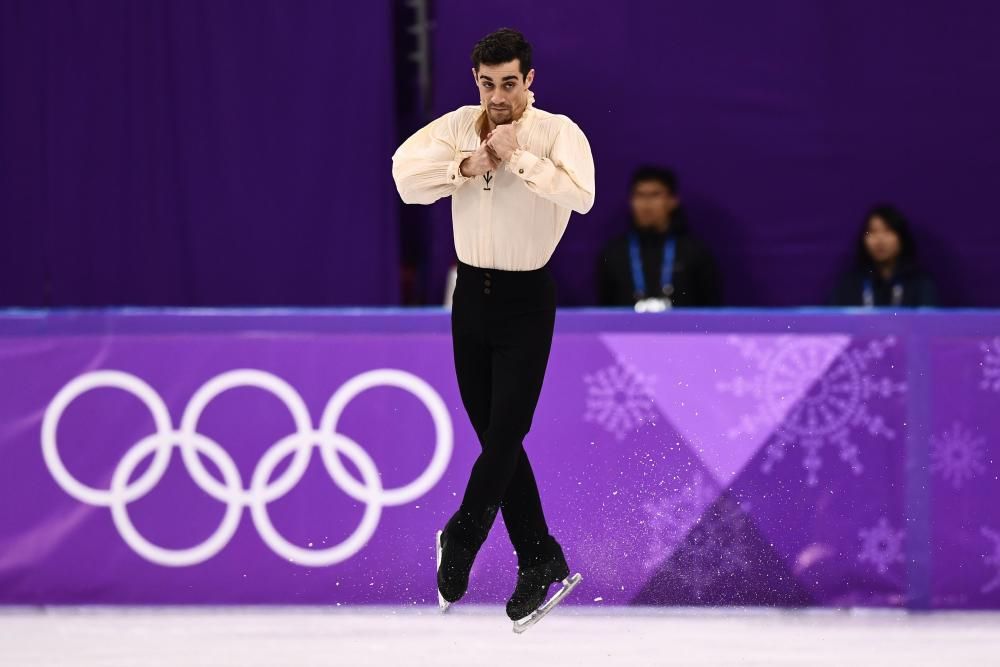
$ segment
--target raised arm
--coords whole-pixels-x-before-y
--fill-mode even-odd
[[[453,111],[434,120],[410,136],[396,151],[392,157],[392,174],[402,201],[408,204],[429,204],[443,197],[450,195],[469,179],[460,172],[460,164],[467,155],[459,152],[450,125]]]
[[[547,199],[581,214],[587,213],[593,205],[595,196],[595,170],[589,143],[582,131],[576,124],[567,119],[562,128],[558,131],[548,158],[541,158],[523,148],[515,149],[507,163],[507,169],[523,180],[530,190]]]

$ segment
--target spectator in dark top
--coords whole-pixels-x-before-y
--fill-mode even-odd
[[[831,298],[831,305],[876,307],[880,306],[903,307],[936,306],[937,302],[936,288],[932,280],[919,266],[916,260],[915,244],[908,221],[900,211],[891,205],[881,204],[873,207],[866,217],[858,239],[856,265],[842,276]]]
[[[672,170],[644,165],[633,174],[630,189],[631,223],[628,231],[610,241],[602,251],[598,268],[599,304],[609,306],[633,306],[639,311],[660,310],[673,306],[718,306],[721,302],[721,290],[714,260],[703,245],[690,235],[678,195],[677,180]]]

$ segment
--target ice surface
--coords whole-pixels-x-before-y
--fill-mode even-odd
[[[909,613],[893,611],[784,610],[604,607],[599,609],[562,606],[521,636],[514,634],[501,606],[457,605],[446,615],[435,607],[106,607],[0,608],[0,666],[23,667],[64,665],[76,667],[225,666],[299,667],[317,665],[369,666],[460,665],[467,667],[521,664],[584,667],[595,665],[777,666],[836,665],[935,665],[1000,665],[1000,613]]]

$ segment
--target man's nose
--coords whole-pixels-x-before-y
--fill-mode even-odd
[[[495,93],[491,98],[491,104],[498,106],[503,106],[504,100],[503,96],[497,93]]]

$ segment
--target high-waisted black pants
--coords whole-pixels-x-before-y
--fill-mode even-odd
[[[549,535],[534,474],[522,442],[531,425],[542,385],[551,346],[555,315],[555,286],[547,267],[529,271],[507,271],[479,268],[459,262],[452,308],[452,328],[455,366],[461,397],[482,449],[473,467],[460,507],[446,528],[452,535],[478,548],[486,537],[499,508],[521,565],[543,559],[551,552],[554,539]]]

